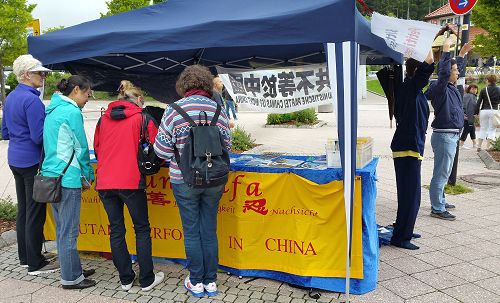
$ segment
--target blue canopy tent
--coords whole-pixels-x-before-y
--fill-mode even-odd
[[[359,64],[388,64],[392,62],[401,62],[402,56],[388,47],[383,39],[371,34],[369,22],[358,12],[354,0],[317,0],[313,1],[293,0],[231,0],[198,1],[194,0],[170,0],[164,3],[150,6],[82,24],[28,39],[29,52],[52,69],[61,69],[88,76],[94,81],[96,90],[115,91],[122,79],[131,80],[154,97],[165,102],[173,102],[178,98],[174,93],[174,79],[185,66],[197,63],[211,67],[264,68],[274,66],[302,65],[311,63],[328,62],[331,87],[338,104],[338,135],[340,139],[344,184],[347,230],[349,240],[356,156],[357,120],[357,68]],[[350,286],[347,278],[345,286],[315,285],[314,281],[304,282],[308,286],[340,291],[362,293],[375,289],[375,284],[368,287]],[[347,258],[346,271],[349,278],[349,257]],[[351,246],[348,240],[347,250]]]

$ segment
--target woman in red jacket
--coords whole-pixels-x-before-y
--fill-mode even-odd
[[[137,159],[140,131],[143,121],[142,107],[143,103],[143,94],[139,89],[132,86],[120,91],[119,100],[110,103],[106,111],[97,124],[94,139],[94,147],[96,158],[98,162],[96,174],[96,187],[109,219],[110,225],[110,240],[113,262],[118,271],[122,289],[126,291],[130,290],[136,277],[136,273],[132,269],[132,265],[129,252],[125,240],[125,229],[123,212],[124,204],[126,204],[134,225],[137,253],[140,270],[139,280],[143,291],[149,291],[163,280],[164,272],[153,273],[152,248],[148,212],[145,178],[139,171]],[[149,116],[145,115],[149,137],[154,140],[158,130],[154,122]]]

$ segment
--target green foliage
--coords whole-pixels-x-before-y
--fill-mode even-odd
[[[474,43],[475,47],[474,50],[480,53],[482,57],[497,56],[500,54],[500,24],[499,20],[500,6],[500,1],[496,0],[482,0],[477,2],[477,3],[473,9],[471,17],[474,25],[482,28],[488,31],[488,35],[479,35],[475,37]]]
[[[474,191],[470,188],[462,184],[451,185],[447,184],[446,183],[444,190],[445,194],[453,195],[457,195],[467,193],[473,192]],[[424,185],[421,187],[428,189],[431,187],[428,185]]]
[[[17,208],[17,204],[14,204],[11,197],[7,195],[7,198],[0,198],[0,219],[11,221],[12,221],[16,220]]]
[[[62,25],[60,26],[48,28],[44,30],[43,29],[43,34],[47,34],[48,33],[57,31],[62,29],[66,27]]]
[[[57,91],[57,85],[61,79],[66,78],[66,79],[70,77],[71,75],[72,74],[57,72],[52,72],[46,77],[45,81],[44,92],[44,99],[50,99],[50,98],[55,91]]]
[[[500,151],[500,136],[495,139],[496,140],[492,140],[490,141],[491,147],[491,149],[495,151]]]
[[[255,140],[251,138],[251,135],[244,130],[244,128],[237,126],[236,128],[232,130],[231,134],[232,144],[232,150],[241,151],[245,151],[250,149],[254,147],[255,145]]]
[[[277,125],[292,122],[299,127],[302,124],[313,124],[318,121],[316,112],[314,108],[309,108],[311,109],[307,109],[295,112],[283,114],[268,114],[267,119],[267,125]]]
[[[13,72],[11,72],[8,76],[6,80],[6,85],[10,86],[10,89],[6,91],[6,95],[8,95],[11,91],[15,89],[15,88],[18,84],[17,78]]]
[[[108,8],[108,12],[105,14],[101,14],[101,18],[109,16],[128,11],[150,5],[150,0],[111,0],[106,2],[106,4]],[[165,2],[165,0],[154,0],[153,3],[156,4],[163,2]]]
[[[440,0],[394,0],[390,1],[386,0],[365,0],[364,2],[372,9],[378,13],[403,19],[407,19],[407,13],[409,13],[409,19],[418,20],[422,20],[424,16],[440,7],[448,1]],[[362,12],[362,8],[357,2],[358,9]]]
[[[467,187],[464,185],[460,184],[452,185],[446,184],[444,190],[446,195],[447,194],[452,195],[456,195],[473,192],[473,190],[472,189]]]
[[[10,66],[16,57],[27,52],[27,41],[26,37],[27,33],[26,28],[27,24],[33,19],[31,13],[36,6],[33,4],[27,4],[27,0],[2,0],[0,3],[0,66]]]
[[[10,66],[12,63],[18,56],[27,52],[27,32],[26,27],[29,22],[33,19],[31,13],[36,6],[35,4],[27,4],[27,0],[2,0],[0,3],[0,102],[3,102],[5,95],[4,77],[3,79],[4,66]]]

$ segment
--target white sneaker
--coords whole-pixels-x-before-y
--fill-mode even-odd
[[[137,275],[134,271],[134,277],[133,281],[129,284],[124,285],[123,283],[121,286],[122,290],[127,291],[129,291],[132,287],[136,278],[137,278]]]
[[[211,282],[211,283],[206,284],[208,285],[203,284],[203,286],[205,290],[205,292],[209,297],[218,295],[217,286],[215,282]]]
[[[155,274],[155,278],[152,284],[146,287],[143,287],[142,290],[144,292],[150,291],[152,289],[163,281],[164,277],[164,273],[163,272],[159,272]]]
[[[199,298],[204,296],[204,287],[202,283],[197,283],[199,284],[193,285],[190,281],[189,275],[185,280],[184,283],[185,288],[195,297],[197,297]]]

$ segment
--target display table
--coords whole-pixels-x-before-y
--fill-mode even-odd
[[[345,251],[346,243],[345,212],[343,196],[342,173],[340,169],[322,169],[252,166],[252,162],[243,160],[251,155],[232,155],[231,173],[219,206],[218,218],[219,264],[226,271],[242,276],[264,277],[303,286],[339,292],[345,292]],[[362,294],[375,289],[378,271],[378,238],[375,220],[376,176],[376,166],[379,160],[375,159],[362,169],[357,170],[353,210],[351,270],[351,293]],[[176,203],[171,191],[167,168],[162,168],[159,174],[146,177],[149,215],[153,248],[153,256],[162,258],[185,259],[182,227]],[[82,194],[82,203],[78,249],[88,251],[109,252],[109,222],[96,191],[92,188]],[[130,253],[135,254],[135,241],[131,219],[125,210],[126,238]],[[47,239],[55,239],[55,227],[49,210],[45,233]],[[312,157],[284,157],[278,162],[285,166],[293,162],[309,161]]]

